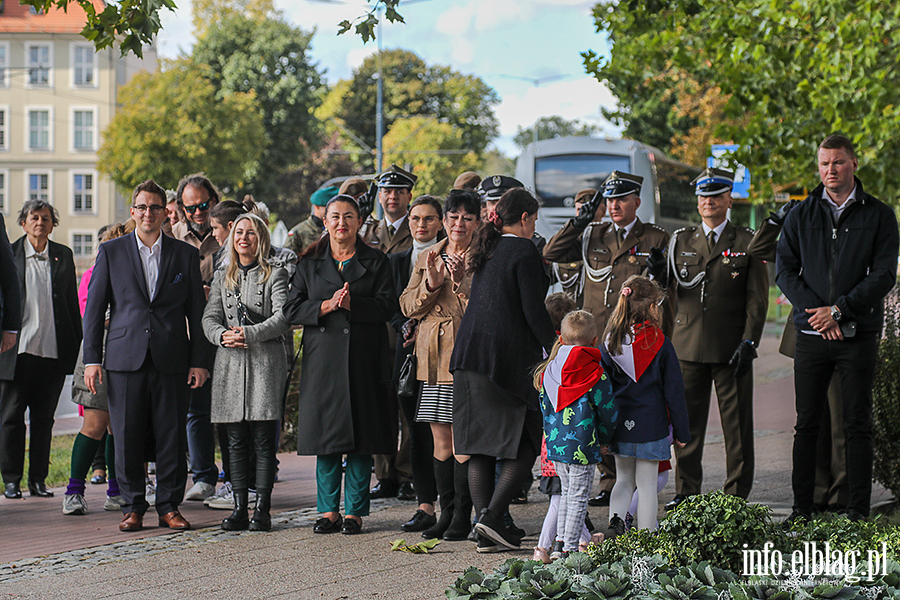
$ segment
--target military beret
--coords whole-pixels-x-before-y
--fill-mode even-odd
[[[350,177],[342,183],[339,189],[339,194],[349,195],[354,197],[367,191],[368,191],[368,185],[362,177]]]
[[[481,181],[475,189],[481,198],[482,202],[499,200],[502,195],[507,191],[511,189],[524,186],[521,182],[514,178],[501,175],[495,175],[486,178]]]
[[[574,202],[576,204],[583,204],[588,202],[592,200],[598,192],[595,188],[587,188],[582,190],[581,190],[575,195]]]
[[[643,178],[636,175],[619,171],[613,171],[604,183],[603,198],[613,198],[622,197],[633,193],[640,194]]]
[[[730,171],[722,169],[708,167],[692,182],[696,187],[696,196],[714,196],[732,190],[734,181],[734,173]]]
[[[390,168],[379,175],[377,181],[379,188],[407,188],[411,190],[417,180],[416,176],[393,164]]]
[[[459,175],[454,182],[453,189],[460,189],[475,190],[481,181],[481,177],[476,173],[472,171],[466,171]]]
[[[326,206],[329,200],[340,193],[336,186],[330,186],[330,187],[318,189],[310,196],[310,204],[317,206]]]

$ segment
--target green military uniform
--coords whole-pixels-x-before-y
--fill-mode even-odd
[[[408,217],[402,220],[393,234],[388,231],[388,226],[386,220],[376,220],[374,226],[369,228],[363,238],[368,244],[381,250],[386,254],[392,254],[402,252],[412,247],[413,243],[413,238],[409,228]]]
[[[764,262],[749,255],[748,250],[753,231],[727,223],[711,250],[702,226],[689,227],[675,232],[669,247],[670,287],[678,301],[672,341],[682,367],[691,433],[691,440],[684,449],[676,449],[676,494],[685,496],[701,493],[702,459],[710,401],[711,385],[715,383],[725,442],[727,475],[724,492],[747,498],[752,487],[754,467],[752,393],[753,389],[752,370],[739,380],[735,376],[735,367],[728,364],[743,339],[758,345],[765,321],[768,302],[768,275]]]
[[[645,273],[646,259],[651,248],[665,249],[669,242],[669,235],[662,227],[637,220],[620,247],[617,238],[615,225],[610,222],[593,222],[583,229],[576,226],[571,220],[549,240],[543,251],[544,258],[567,266],[574,262],[584,261],[583,309],[593,313],[600,334],[604,331],[608,319],[617,303],[622,284],[630,276]],[[665,317],[666,313],[671,314],[671,308],[664,312],[664,332],[671,334],[671,319]]]
[[[311,214],[308,219],[298,224],[289,231],[285,247],[293,251],[299,256],[310,245],[320,239],[324,231],[324,226],[321,221]]]

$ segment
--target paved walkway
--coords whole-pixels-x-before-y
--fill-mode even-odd
[[[529,532],[521,552],[478,555],[470,542],[442,543],[428,556],[389,551],[391,541],[401,538],[418,541],[416,534],[406,535],[398,527],[415,512],[414,503],[395,500],[373,501],[372,515],[364,520],[363,533],[355,537],[313,535],[311,526],[317,515],[315,509],[314,458],[281,455],[280,480],[273,494],[275,530],[269,533],[226,533],[216,527],[228,512],[205,509],[200,503],[185,503],[182,510],[196,530],[175,535],[154,526],[138,534],[121,534],[116,530],[120,515],[100,510],[105,486],[88,486],[89,515],[71,518],[61,515],[61,488],[54,499],[0,500],[0,596],[12,598],[190,598],[194,600],[217,598],[358,598],[433,599],[444,598],[443,590],[471,564],[489,570],[511,556],[530,557],[546,511],[547,498],[533,489],[527,505],[512,507],[517,524]],[[790,361],[777,354],[777,328],[770,329],[764,338],[755,367],[756,478],[750,500],[768,505],[778,517],[788,515],[790,503],[790,455],[793,419],[793,394]],[[718,414],[712,410],[704,460],[705,491],[716,489],[724,480],[724,460]],[[891,495],[876,484],[872,503],[886,502]],[[591,508],[592,521],[603,524],[609,510]],[[672,479],[660,496],[660,505],[675,495]]]

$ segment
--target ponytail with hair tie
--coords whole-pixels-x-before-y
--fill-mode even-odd
[[[495,210],[491,210],[488,216],[488,221],[493,224],[498,231],[502,229],[503,225],[503,220],[501,216]]]

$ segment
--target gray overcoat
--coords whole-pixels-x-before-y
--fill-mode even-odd
[[[245,274],[239,274],[240,287],[236,290],[226,289],[224,268],[215,272],[202,322],[205,335],[217,348],[213,373],[211,419],[215,423],[233,423],[243,421],[264,421],[281,419],[283,415],[283,395],[288,366],[284,346],[284,336],[290,328],[282,313],[282,308],[287,297],[287,272],[282,266],[274,266],[268,280],[261,284],[262,270],[258,265]],[[267,318],[260,324],[243,326],[248,349],[221,347],[221,335],[229,328],[240,325],[237,307],[239,299],[251,310]]]

